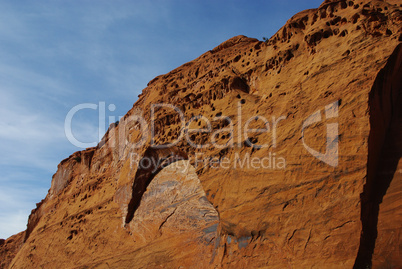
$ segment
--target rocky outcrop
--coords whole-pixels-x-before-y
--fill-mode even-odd
[[[6,240],[2,239],[0,239],[0,258],[1,256],[0,264],[0,268],[3,269],[8,268],[8,266],[11,262],[14,257],[21,247],[22,246],[25,232],[21,232],[17,234],[12,236]]]
[[[163,266],[169,267],[276,268],[335,268],[400,267],[401,217],[400,135],[401,57],[400,51],[402,12],[398,1],[326,1],[318,8],[297,13],[267,43],[240,35],[231,39],[167,74],[156,77],[148,84],[133,107],[118,123],[111,126],[99,145],[95,148],[74,154],[60,164],[47,196],[31,214],[24,243],[11,263],[10,268],[62,267],[67,268],[135,268]]]
[[[90,168],[91,162],[95,149],[91,148],[81,152],[77,152],[72,155],[67,159],[63,160],[58,166],[58,170],[53,176],[51,184],[51,188],[49,189],[48,196],[40,202],[36,204],[36,208],[32,210],[28,220],[27,228],[25,232],[24,242],[25,242],[40,220],[43,215],[47,213],[42,206],[48,199],[52,199],[57,196],[59,192],[65,188],[73,178],[78,176],[82,180],[86,175]]]
[[[132,221],[135,212],[138,208],[142,199],[142,197],[148,186],[155,176],[165,167],[172,163],[182,160],[187,160],[188,156],[183,152],[174,147],[172,147],[161,149],[155,149],[150,146],[145,152],[142,158],[139,162],[143,166],[140,166],[136,173],[134,180],[130,202],[128,204],[127,215],[124,222],[128,223]]]

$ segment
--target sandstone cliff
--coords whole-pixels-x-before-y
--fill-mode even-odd
[[[194,60],[152,80],[132,108],[118,124],[112,124],[98,147],[77,152],[60,163],[47,196],[30,215],[25,235],[19,233],[20,245],[5,249],[5,243],[0,245],[2,266],[13,268],[174,268],[312,268],[395,268],[402,265],[402,204],[401,200],[402,184],[402,66],[402,14],[400,1],[359,1],[327,0],[318,8],[295,14],[267,43],[243,36],[232,38]],[[247,166],[247,160],[264,160],[259,168]],[[246,125],[267,131],[243,133]],[[152,143],[162,146],[177,140],[174,146],[162,148],[152,147]],[[204,128],[206,132],[191,132],[189,129]],[[155,108],[154,104],[171,104]]]

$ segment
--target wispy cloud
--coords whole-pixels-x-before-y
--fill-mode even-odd
[[[102,101],[115,104],[117,108],[111,115],[116,117],[124,115],[132,106],[140,92],[151,79],[193,59],[234,35],[243,34],[255,37],[270,36],[296,11],[317,6],[322,0],[299,1],[289,0],[284,4],[279,1],[255,1],[235,0],[230,3],[209,0],[193,2],[181,0],[157,1],[151,3],[146,1],[85,1],[75,2],[43,0],[23,2],[0,1],[0,196],[0,237],[5,237],[24,229],[29,212],[44,196],[59,162],[78,149],[65,138],[64,127],[65,116],[71,108],[81,103],[98,103]],[[98,140],[98,111],[86,110],[74,116],[73,129],[74,136],[85,143]]]
[[[35,187],[35,185],[22,184],[14,185],[10,187],[3,183],[4,178],[0,183],[2,183],[2,187],[0,190],[0,238],[7,238],[17,232],[22,231],[26,229],[27,220],[31,210],[34,206],[36,201],[33,198],[41,195],[42,196],[46,195],[46,190],[42,187]]]

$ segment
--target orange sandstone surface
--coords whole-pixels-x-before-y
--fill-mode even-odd
[[[360,0],[326,0],[319,8],[303,11],[294,16],[273,36],[266,42],[243,36],[233,37],[194,60],[152,80],[129,111],[119,123],[112,124],[98,146],[75,153],[60,163],[47,195],[31,213],[26,231],[0,242],[0,268],[334,268],[397,268],[402,266],[402,138],[402,14],[400,1]]]

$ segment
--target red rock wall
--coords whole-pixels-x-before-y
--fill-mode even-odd
[[[194,60],[150,82],[132,108],[118,124],[111,126],[98,147],[74,154],[60,164],[48,195],[31,215],[28,225],[26,240],[11,263],[11,268],[63,267],[120,268],[162,267],[289,268],[361,268],[371,263],[375,266],[400,266],[400,225],[401,221],[399,145],[400,129],[400,54],[396,48],[401,40],[402,13],[398,1],[365,1],[325,1],[318,9],[308,10],[295,15],[267,43],[243,36],[232,38]],[[190,123],[191,128],[207,128],[206,119],[210,120],[212,133],[189,133],[189,139],[196,144],[219,143],[217,147],[196,148],[183,138],[171,150],[152,151],[152,143],[161,144],[171,143],[183,134],[182,120],[188,121],[196,115],[205,116]],[[142,169],[138,163],[147,156],[159,160],[177,156],[189,161],[167,162],[168,168],[157,164],[155,173]],[[269,131],[265,133],[251,133],[248,138],[243,133],[245,121],[257,115],[261,118],[250,121],[250,128],[264,128],[262,116],[269,121]],[[271,165],[266,170],[240,166],[244,158],[257,159],[270,158]],[[177,171],[167,177],[166,173],[173,164],[190,162],[196,174],[188,177]],[[208,161],[225,159],[238,167],[215,169]],[[170,108],[157,108],[152,116],[152,104],[171,104],[181,110],[182,116]],[[146,119],[148,126],[139,124],[134,117]],[[155,132],[153,141],[143,134]],[[166,187],[166,194],[158,185]],[[175,206],[176,197],[181,202]]]

